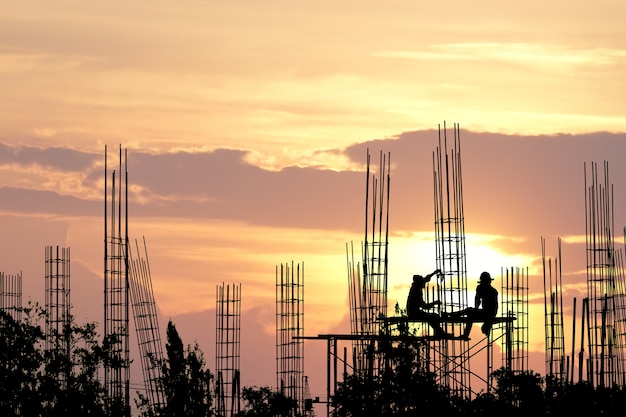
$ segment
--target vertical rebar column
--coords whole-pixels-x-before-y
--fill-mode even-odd
[[[366,310],[362,305],[363,301],[362,297],[363,289],[360,271],[360,262],[355,261],[353,244],[351,243],[349,247],[346,243],[346,249],[349,299],[351,334],[356,335],[366,334],[363,326],[368,322],[363,316]],[[354,362],[353,365],[354,372],[360,372],[365,369],[364,355],[362,354],[364,343],[361,341],[353,341],[352,344]]]
[[[287,263],[276,267],[276,318],[277,380],[277,390],[287,398],[293,400],[296,408],[290,412],[292,416],[301,415],[304,405],[303,377],[304,373],[304,343],[303,339],[304,327],[304,263],[298,265],[294,268],[293,260],[290,267]]]
[[[618,270],[617,258],[613,240],[614,231],[613,189],[609,181],[608,162],[604,162],[604,181],[600,183],[597,163],[591,163],[590,183],[587,189],[587,172],[585,164],[585,187],[586,241],[587,291],[589,306],[589,363],[588,373],[591,385],[599,387],[610,387],[618,383],[623,383],[623,370],[622,368],[624,352],[619,351],[618,346],[623,346],[625,342],[616,339],[624,335],[618,333],[616,311],[623,311],[623,306],[616,305],[624,299],[616,296],[619,282],[615,280],[624,274]]]
[[[542,237],[542,249],[544,296],[544,310],[546,369],[546,376],[553,376],[563,381],[569,372],[566,368],[565,357],[564,324],[563,321],[562,298],[561,257],[561,242],[559,237],[558,246],[559,254],[554,262],[554,272],[551,258],[546,259],[545,246],[545,241]]]
[[[108,188],[107,152],[105,146],[104,219],[104,328],[104,347],[108,356],[104,369],[104,381],[109,409],[112,414],[130,416],[130,401],[129,374],[130,369],[129,354],[129,292],[128,269],[128,179],[126,151],[122,159],[122,149],[120,145],[119,154],[119,180],[114,169],[111,173],[112,182]],[[122,177],[122,166],[124,170]]]
[[[239,384],[240,366],[240,334],[241,302],[241,284],[226,285],[222,282],[221,286],[217,286],[216,303],[216,355],[217,397],[216,413],[218,417],[232,417],[238,414],[240,410],[240,388]]]
[[[45,292],[46,330],[45,346],[47,351],[54,356],[64,355],[66,359],[70,357],[71,318],[70,311],[71,306],[70,297],[70,248],[47,246],[45,250]],[[66,387],[68,377],[71,370],[67,368],[59,373],[59,383],[61,387]],[[70,362],[66,360],[68,367]]]
[[[13,320],[19,322],[22,318],[22,273],[21,271],[17,274],[5,274],[4,272],[0,272],[0,310],[11,316]]]
[[[384,154],[380,152],[378,175],[370,175],[370,156],[368,148],[367,155],[365,213],[365,234],[362,246],[362,266],[363,270],[362,279],[352,273],[353,285],[360,283],[360,287],[354,291],[353,306],[354,311],[353,316],[359,318],[360,322],[356,331],[358,335],[379,335],[381,328],[381,320],[387,316],[388,273],[388,229],[390,185],[390,153]],[[378,374],[383,363],[377,360],[374,354],[375,347],[372,341],[364,338],[355,342],[358,361],[363,365],[359,368],[373,376]]]
[[[615,275],[616,294],[615,297],[615,322],[616,342],[618,366],[618,375],[616,379],[621,387],[626,387],[626,279],[624,267],[624,250],[617,250],[615,254],[615,260],[616,264]],[[624,228],[624,243],[626,247],[626,228]]]
[[[517,374],[521,373],[527,370],[529,357],[528,343],[529,337],[529,319],[528,302],[529,298],[528,275],[528,268],[510,268],[502,273],[503,278],[502,291],[503,299],[501,303],[500,314],[508,319],[503,325],[506,326],[505,331],[505,339],[502,348],[502,362],[506,368]]]
[[[617,375],[616,379],[618,384],[622,387],[626,387],[626,280],[624,268],[624,252],[621,250],[616,250],[615,255],[615,261],[616,265],[614,278],[616,287],[615,296],[615,323],[614,321],[615,330],[617,357]],[[626,227],[624,230],[624,242],[626,246]]]
[[[433,155],[434,207],[434,219],[437,268],[443,272],[443,280],[437,280],[435,286],[446,312],[455,312],[468,306],[467,290],[466,245],[464,219],[460,131],[458,124],[454,124],[452,146],[448,149],[448,136],[445,122],[442,128],[439,124],[438,137],[439,143]],[[441,379],[439,383],[448,386],[458,395],[467,396],[471,395],[469,343],[465,340],[441,340],[432,342],[440,346],[436,350],[440,354],[434,356],[434,366]],[[460,334],[465,324],[459,323],[446,323],[448,333]]]
[[[143,239],[143,255],[136,240],[136,256],[131,255],[133,251],[129,251],[129,278],[130,292],[136,333],[140,354],[146,396],[154,410],[163,410],[166,405],[166,398],[162,381],[161,364],[164,358],[158,322],[158,318],[145,239]]]

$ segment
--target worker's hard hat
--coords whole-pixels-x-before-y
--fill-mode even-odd
[[[484,271],[486,272],[482,272],[480,276],[480,281],[482,282],[489,281],[493,281],[493,279],[489,273],[489,272]]]
[[[429,278],[425,278],[424,276],[418,274],[414,274],[416,275],[413,275],[413,281],[416,282],[426,282],[430,280],[430,276]]]

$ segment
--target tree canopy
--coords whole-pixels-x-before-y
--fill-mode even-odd
[[[588,382],[570,383],[550,377],[544,377],[532,371],[516,372],[503,368],[493,371],[494,387],[490,392],[481,392],[472,399],[456,397],[447,387],[438,385],[436,375],[429,371],[418,351],[419,345],[408,338],[396,344],[382,343],[376,353],[388,365],[377,375],[358,372],[345,376],[330,400],[333,417],[396,416],[406,417],[427,415],[446,416],[504,416],[510,417],[571,414],[621,416],[626,408],[626,392],[623,386],[595,387]],[[41,325],[46,313],[36,304],[23,309],[23,319],[18,321],[5,311],[0,310],[0,413],[2,417],[25,416],[33,417],[79,415],[101,417],[120,416],[108,404],[105,390],[98,376],[108,357],[106,340],[100,341],[95,323],[78,324],[70,317],[62,335],[46,334]],[[166,357],[158,364],[162,372],[161,384],[166,398],[165,404],[158,406],[151,404],[139,391],[136,405],[140,415],[146,417],[207,417],[217,415],[214,400],[217,396],[214,378],[197,343],[184,345],[174,324],[170,321],[167,327]],[[254,387],[242,388],[243,405],[237,417],[281,416],[298,417],[308,412],[299,410],[299,405],[271,387]],[[63,349],[54,348],[54,343],[46,343],[46,337],[64,339]]]

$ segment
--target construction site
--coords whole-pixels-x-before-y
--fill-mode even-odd
[[[490,271],[499,295],[498,311],[487,332],[479,337],[463,337],[469,319],[454,316],[475,304],[470,295],[477,277],[468,277],[460,128],[456,123],[452,128],[440,124],[436,148],[432,150],[433,222],[434,266],[439,273],[424,286],[425,302],[438,301],[436,312],[447,337],[441,337],[423,320],[410,318],[401,305],[399,310],[389,305],[388,290],[391,154],[380,151],[375,165],[368,150],[365,175],[363,241],[345,243],[346,273],[350,332],[309,334],[305,333],[305,270],[303,262],[277,262],[275,272],[276,390],[298,404],[292,415],[332,415],[331,398],[346,375],[375,376],[381,373],[388,361],[380,354],[379,343],[394,344],[410,337],[418,347],[419,366],[436,375],[437,383],[447,387],[458,396],[470,398],[493,387],[492,372],[503,367],[515,373],[529,371],[529,270],[527,265],[502,265],[500,271]],[[626,288],[624,280],[623,249],[615,240],[613,193],[608,164],[590,163],[584,186],[586,227],[586,297],[581,300],[563,300],[562,257],[548,255],[542,238],[544,305],[545,373],[565,381],[587,381],[594,386],[626,385]],[[131,413],[130,349],[138,349],[145,390],[150,403],[162,408],[167,400],[161,384],[161,369],[155,365],[164,355],[146,241],[129,238],[127,152],[120,147],[118,161],[112,169],[105,157],[104,205],[103,334],[115,343],[111,353],[118,360],[111,360],[102,373],[109,400]],[[215,414],[221,417],[232,417],[241,411],[241,331],[241,314],[246,292],[238,282],[215,284],[215,349],[214,368],[216,389]],[[70,247],[48,246],[44,248],[47,349],[70,349],[63,335],[70,318]],[[305,342],[325,345],[326,361],[318,366],[326,369],[326,398],[312,397],[305,367]],[[22,307],[22,275],[0,272],[0,308],[19,321]],[[565,322],[564,302],[574,304],[573,321]],[[133,319],[138,346],[130,346],[129,331]],[[477,318],[474,322],[479,329],[484,322]],[[401,332],[402,326],[408,326],[409,334]],[[533,332],[541,332],[535,322]]]

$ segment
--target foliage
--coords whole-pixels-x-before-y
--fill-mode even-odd
[[[494,416],[587,415],[622,416],[626,405],[626,391],[622,385],[594,387],[590,382],[570,383],[550,376],[545,378],[532,371],[516,372],[503,368],[493,371],[494,387],[490,392],[481,392],[472,400],[454,397],[447,388],[437,384],[436,375],[429,371],[423,358],[423,345],[411,336],[409,327],[401,325],[396,328],[403,337],[396,343],[383,339],[372,354],[384,365],[378,375],[359,372],[345,376],[330,400],[334,417],[389,416],[405,417],[426,415],[449,416]],[[121,415],[107,406],[106,392],[97,375],[107,361],[116,360],[108,351],[115,341],[105,339],[99,344],[95,324],[76,325],[72,316],[61,334],[52,334],[47,342],[64,339],[56,348],[47,347],[45,332],[39,323],[45,318],[45,312],[35,304],[21,310],[25,317],[18,321],[0,309],[0,417],[81,415],[100,417]],[[203,354],[197,344],[185,346],[171,320],[167,329],[166,357],[159,365],[162,370],[162,382],[167,401],[163,409],[154,409],[141,394],[137,405],[143,417],[213,417],[213,376],[206,366]],[[242,391],[243,407],[237,417],[298,416],[297,403],[268,387],[244,387]]]
[[[626,407],[626,389],[622,386],[615,386],[607,387],[601,386],[595,387],[590,383],[586,381],[580,382],[573,384],[551,378],[547,378],[545,395],[546,401],[546,413],[555,414],[616,416],[622,416]]]
[[[532,371],[516,372],[503,367],[491,373],[496,382],[495,395],[501,403],[508,405],[510,409],[521,415],[533,414],[540,413],[545,407],[545,402],[543,394],[544,379],[539,374]]]
[[[294,409],[297,415],[297,406],[296,401],[286,397],[281,393],[274,391],[269,387],[265,386],[260,388],[254,387],[244,387],[242,391],[242,398],[244,402],[243,409],[236,415],[239,417],[262,417],[285,416],[293,416]]]
[[[166,348],[167,358],[159,364],[162,371],[162,382],[166,399],[166,404],[163,409],[155,409],[149,403],[145,397],[141,396],[137,404],[142,416],[187,417],[208,417],[213,415],[212,405],[213,401],[212,384],[213,376],[209,370],[205,368],[204,356],[197,343],[189,345],[185,348],[175,326],[170,319],[167,329],[167,341]]]
[[[24,319],[19,323],[4,311],[0,311],[0,416],[54,416],[77,415],[106,416],[104,389],[98,379],[98,370],[104,359],[104,352],[98,343],[94,323],[78,326],[71,316],[64,332],[65,349],[45,349],[45,332],[38,323],[46,317],[42,308],[35,304],[23,309]],[[52,334],[52,339],[61,336]]]
[[[5,310],[0,310],[0,415],[6,416],[17,415],[38,415],[41,410],[35,409],[40,407],[39,390],[39,383],[44,361],[43,352],[38,348],[44,339],[44,334],[41,328],[32,324],[31,309],[25,311],[26,319],[22,322],[17,322]]]

